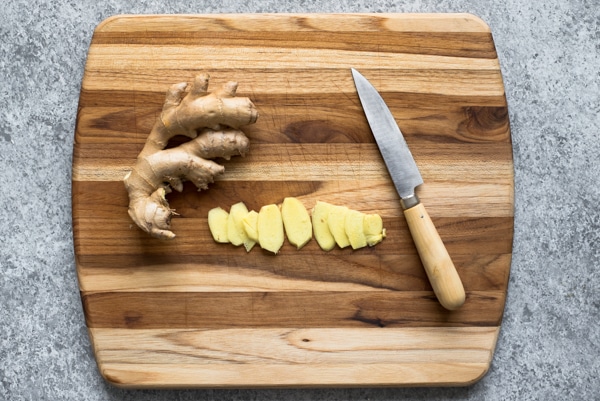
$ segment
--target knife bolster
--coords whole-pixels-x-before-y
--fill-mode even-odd
[[[403,209],[404,210],[408,209],[417,205],[421,202],[420,201],[416,194],[413,194],[407,197],[401,198],[400,202]]]

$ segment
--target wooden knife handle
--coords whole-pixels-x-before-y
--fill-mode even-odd
[[[420,203],[403,211],[415,244],[425,269],[430,282],[437,297],[442,306],[449,310],[454,310],[459,308],[465,301],[465,293],[463,285],[454,265],[433,223],[424,206]]]

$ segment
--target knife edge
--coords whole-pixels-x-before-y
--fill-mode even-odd
[[[415,194],[415,188],[424,183],[415,161],[403,135],[394,117],[380,94],[366,78],[355,69],[351,68],[358,95],[368,122],[379,149],[395,187],[400,196],[403,208],[412,207],[420,202]]]

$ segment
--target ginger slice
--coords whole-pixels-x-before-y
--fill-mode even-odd
[[[260,247],[273,253],[277,254],[282,246],[285,238],[282,218],[280,210],[278,206],[274,204],[268,204],[270,205],[263,206],[258,213],[258,224],[257,222],[259,243]]]
[[[328,223],[330,231],[335,240],[336,244],[341,248],[344,248],[350,245],[349,239],[345,229],[345,222],[346,216],[350,209],[348,207],[344,206],[333,205],[328,216]]]
[[[227,226],[227,232],[229,240],[234,246],[239,246],[248,242],[248,237],[244,228],[243,220],[249,212],[246,206],[243,202],[239,202],[231,206],[228,219]]]
[[[282,204],[281,211],[282,219],[286,235],[290,243],[300,249],[309,242],[312,237],[312,225],[310,217],[302,202],[296,198],[292,197],[286,197]]]
[[[252,209],[243,219],[243,224],[245,232],[249,239],[253,241],[258,242],[258,213]]]
[[[372,247],[380,242],[384,239],[386,235],[386,231],[383,227],[383,222],[381,216],[377,214],[367,214],[364,218],[364,232],[368,246]]]
[[[227,230],[227,222],[229,217],[229,213],[220,207],[217,207],[210,210],[208,214],[208,220],[209,228],[214,240],[219,243],[229,243],[228,235]]]
[[[299,249],[306,245],[314,235],[317,242],[323,251],[331,251],[337,244],[341,249],[350,246],[355,250],[368,246],[372,247],[379,243],[387,236],[381,216],[377,214],[368,214],[342,206],[333,205],[326,202],[317,201],[310,215],[300,200],[293,197],[286,197],[280,207],[275,204],[263,206],[259,212],[248,210],[242,201],[232,206],[229,213],[220,208],[212,209],[209,213],[209,225],[216,242],[229,242],[238,246],[243,244],[248,253],[257,242],[264,249],[277,254],[287,237],[290,243]],[[224,234],[219,235],[217,230],[225,230]]]
[[[345,226],[345,231],[350,243],[352,249],[358,249],[367,246],[367,239],[365,235],[364,228],[364,220],[365,214],[361,212],[354,210],[349,210],[346,215],[344,224]]]
[[[336,243],[335,239],[332,234],[329,227],[328,218],[333,205],[325,202],[317,201],[312,211],[312,221],[313,231],[315,239],[323,251],[330,251],[335,247]]]

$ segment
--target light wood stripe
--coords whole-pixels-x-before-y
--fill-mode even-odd
[[[280,145],[269,147],[262,151],[257,148],[251,160],[241,159],[230,161],[220,161],[227,166],[226,173],[215,179],[221,181],[327,181],[334,177],[338,181],[356,180],[375,181],[387,181],[389,175],[377,149],[373,146],[353,149],[349,146],[344,147],[343,152],[324,155],[317,150],[317,146],[307,146],[299,152],[297,144],[292,147]],[[493,185],[502,179],[510,178],[512,161],[472,160],[443,161],[442,154],[436,164],[430,164],[426,158],[419,158],[423,166],[420,171],[426,182],[444,181],[448,177],[453,177],[457,182]],[[73,181],[122,181],[125,174],[131,170],[131,159],[122,159],[96,157],[82,160],[73,170]],[[318,151],[311,154],[311,148]],[[266,157],[259,158],[262,153]],[[324,159],[318,159],[322,154]],[[251,169],[247,166],[251,162]]]
[[[338,256],[322,260],[323,267],[296,267],[289,261],[296,256],[290,254],[281,256],[277,261],[262,257],[249,258],[241,252],[228,258],[200,255],[179,255],[177,263],[159,256],[143,265],[135,258],[124,256],[97,255],[79,256],[79,267],[80,289],[89,294],[99,292],[262,292],[317,291],[378,291],[385,289],[400,291],[427,291],[432,289],[416,254],[402,255],[391,255],[383,257],[366,254],[360,255],[347,251],[341,251]],[[510,254],[494,255],[454,255],[454,261],[469,291],[502,290],[507,284],[508,276],[503,267],[510,262]]]
[[[378,90],[382,92],[399,90],[416,94],[423,93],[433,93],[438,95],[495,97],[504,95],[501,76],[496,66],[487,66],[483,70],[476,65],[470,65],[472,59],[464,59],[464,63],[470,66],[473,70],[468,70],[466,65],[460,66],[434,59],[429,62],[438,69],[431,69],[429,65],[413,64],[390,59],[389,63],[398,63],[393,70],[383,72],[391,78],[377,83]],[[256,69],[251,78],[242,80],[238,89],[240,94],[249,95],[256,93],[275,95],[283,95],[293,92],[295,96],[319,93],[329,93],[355,95],[354,85],[349,69],[344,67],[330,68],[319,66],[309,69],[303,66],[290,74],[290,67],[277,60],[268,60],[265,65],[248,66],[248,70]],[[172,83],[189,82],[197,71],[194,67],[175,69],[168,69],[169,73],[159,76],[155,76],[152,69],[145,70],[139,67],[130,69],[126,66],[114,65],[118,60],[119,55],[104,54],[95,56],[103,60],[103,68],[89,72],[86,76],[86,84],[83,89],[87,91],[125,91],[133,89],[145,92],[155,92],[163,94]],[[218,64],[215,60],[210,68],[212,80],[211,86],[216,88],[226,80],[234,80],[242,78],[238,71],[227,68],[232,64]],[[361,71],[376,76],[385,66],[375,68],[373,65],[362,65]],[[289,58],[306,57],[305,55],[289,54]],[[152,52],[145,45],[139,51]],[[231,49],[232,54],[239,54],[240,49]],[[182,53],[183,49],[174,49],[172,53]],[[141,60],[149,54],[139,54]],[[200,52],[198,48],[188,52]],[[210,55],[211,49],[203,50]],[[285,72],[275,67],[285,68]]]
[[[177,15],[127,15],[108,18],[97,27],[96,33],[112,32],[125,33],[164,32],[170,33],[177,32],[184,33],[201,31],[220,32],[232,31],[253,32],[264,32],[267,25],[271,32],[293,33],[306,31],[333,32],[347,31],[381,33],[382,29],[394,32],[438,32],[449,33],[482,32],[489,33],[490,29],[483,21],[470,14],[451,13],[443,14],[407,14],[403,15],[383,13],[379,14],[277,14],[262,13],[258,14],[245,14],[241,19],[239,14]]]
[[[145,329],[137,330],[92,328],[91,332],[95,340],[105,344],[105,348],[99,351],[98,356],[104,363],[155,364],[175,365],[184,364],[194,365],[259,364],[285,365],[298,364],[318,365],[339,364],[372,364],[375,360],[378,364],[405,363],[422,363],[424,359],[431,363],[487,363],[491,357],[490,349],[494,344],[498,331],[497,327],[422,327],[416,328],[376,328],[372,329],[344,328],[301,329],[294,328],[199,330],[179,329]]]
[[[296,144],[264,144],[258,143],[251,145],[251,151],[245,158],[234,158],[229,161],[217,160],[228,166],[227,173],[217,178],[221,180],[242,181],[249,180],[253,181],[290,180],[316,181],[358,179],[380,180],[389,176],[377,147],[374,143],[364,144],[314,144],[310,143]],[[422,175],[432,181],[441,180],[450,177],[463,182],[483,182],[512,177],[512,160],[503,158],[506,152],[486,155],[484,145],[471,146],[467,145],[436,145],[421,144],[412,152],[418,163]],[[76,149],[79,162],[74,171],[74,181],[121,181],[123,177],[117,170],[129,171],[141,146],[113,147],[112,151],[106,151],[106,147],[90,145],[85,149]],[[294,169],[304,169],[304,175]],[[487,149],[497,148],[503,149],[496,145]],[[93,169],[104,173],[93,173]]]
[[[488,59],[453,57],[417,54],[390,53],[327,49],[304,49],[281,47],[268,47],[268,54],[262,48],[247,48],[200,46],[160,46],[160,51],[152,46],[140,45],[128,45],[123,47],[99,44],[90,49],[87,60],[95,66],[94,71],[115,71],[115,75],[120,75],[119,71],[136,70],[140,68],[156,70],[162,69],[173,70],[198,70],[200,64],[204,70],[226,69],[234,65],[241,67],[255,69],[285,70],[290,71],[298,68],[300,59],[303,70],[324,68],[348,70],[348,60],[353,60],[353,67],[365,71],[370,69],[380,71],[402,69],[426,70],[473,69],[497,71],[499,66],[497,59]],[[294,92],[320,92],[322,82],[313,79],[302,86],[293,88]],[[338,87],[338,93],[354,93],[351,78]],[[398,87],[384,83],[378,86],[378,90],[385,91]],[[134,90],[146,90],[142,87],[136,87],[137,82],[132,82]],[[269,91],[277,91],[277,87],[270,87]],[[86,82],[83,88],[89,90]]]
[[[470,383],[476,380],[488,370],[500,327],[469,328],[336,329],[299,329],[289,328],[250,330],[240,329],[214,330],[157,330],[89,329],[93,343],[106,344],[102,349],[96,349],[102,376],[117,386],[153,387],[158,383],[171,387],[289,386],[394,385],[400,374],[406,381],[417,385]]]
[[[479,380],[489,369],[490,363],[453,363],[449,364],[423,362],[414,364],[399,363],[387,364],[372,363],[368,364],[303,365],[295,364],[289,365],[251,364],[239,366],[235,364],[213,366],[145,364],[102,364],[100,370],[105,379],[116,386],[126,388],[151,388],[155,387],[168,388],[210,388],[315,387],[333,387],[398,386],[399,381],[415,386],[444,386],[469,385]]]

